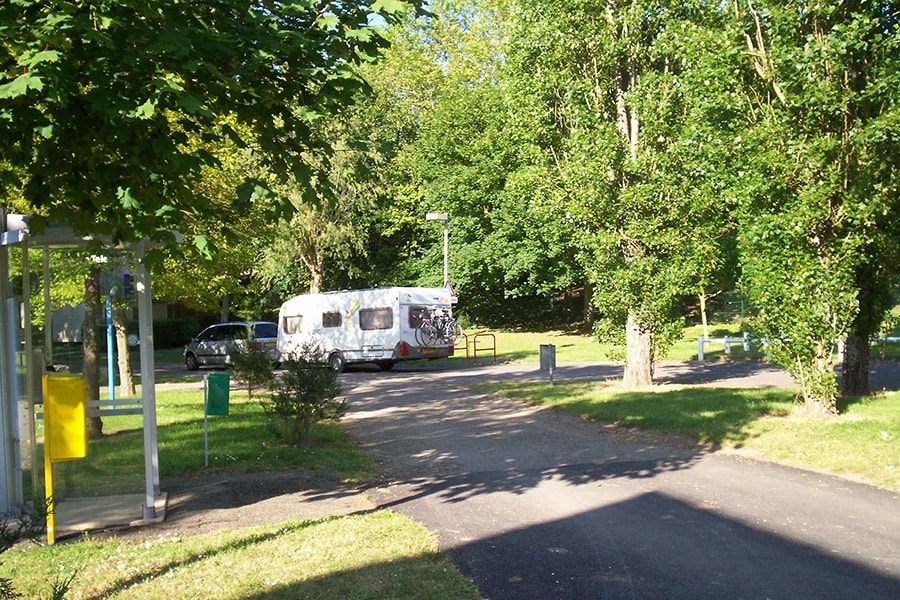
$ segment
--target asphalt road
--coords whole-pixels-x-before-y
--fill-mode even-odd
[[[343,374],[342,380],[351,408],[344,422],[364,448],[381,458],[389,479],[369,493],[378,505],[410,516],[432,530],[463,572],[475,580],[483,597],[490,599],[710,598],[861,599],[900,598],[900,497],[896,494],[829,476],[757,461],[732,453],[716,452],[670,438],[619,430],[479,392],[468,387],[473,381],[508,378],[547,378],[532,365],[511,365],[452,370],[439,366],[385,373],[363,369]],[[779,369],[761,364],[662,364],[657,373],[660,382],[762,386],[792,384]],[[621,367],[596,365],[558,368],[553,375],[558,379],[621,377]]]

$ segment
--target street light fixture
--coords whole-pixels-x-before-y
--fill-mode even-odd
[[[431,212],[426,214],[426,221],[443,221],[443,268],[444,286],[449,286],[449,280],[448,244],[449,232],[449,218],[448,213],[439,213]]]

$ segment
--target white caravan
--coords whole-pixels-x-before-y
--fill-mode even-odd
[[[384,370],[391,369],[398,361],[449,357],[454,354],[453,335],[446,338],[425,338],[416,332],[428,318],[436,313],[451,318],[452,291],[446,288],[389,287],[382,288],[300,295],[285,301],[279,310],[277,346],[282,357],[288,357],[305,347],[319,347],[324,353],[324,357],[333,370],[342,371],[347,363],[373,362]]]

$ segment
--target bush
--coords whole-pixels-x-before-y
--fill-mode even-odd
[[[336,398],[343,391],[338,381],[338,374],[321,361],[322,351],[314,348],[305,348],[282,361],[283,374],[273,382],[271,399],[262,401],[263,410],[272,418],[273,428],[276,434],[291,445],[304,445],[309,442],[311,426],[320,421],[332,420],[337,421],[346,414],[346,402]]]
[[[193,317],[190,318],[159,320],[153,322],[154,344],[156,348],[174,348],[186,345],[189,341],[212,321],[208,318],[201,318]]]
[[[8,550],[18,541],[22,539],[28,539],[37,543],[46,531],[46,521],[48,506],[40,499],[35,499],[32,510],[19,517],[15,524],[4,519],[0,519],[0,555]],[[0,598],[17,598],[22,597],[16,592],[12,580],[0,576]],[[61,586],[57,585],[55,589],[62,587],[62,594],[71,582],[71,580]],[[63,597],[57,594],[53,597]]]
[[[248,343],[234,343],[229,345],[228,354],[230,361],[228,367],[238,382],[247,386],[248,400],[252,399],[254,389],[268,389],[274,381],[273,367],[269,351],[264,349],[252,349]]]

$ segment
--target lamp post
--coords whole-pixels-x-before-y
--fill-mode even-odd
[[[426,214],[426,220],[431,221],[443,221],[443,268],[444,286],[449,285],[449,273],[448,250],[449,226],[449,220],[448,213],[435,213],[431,212]]]

